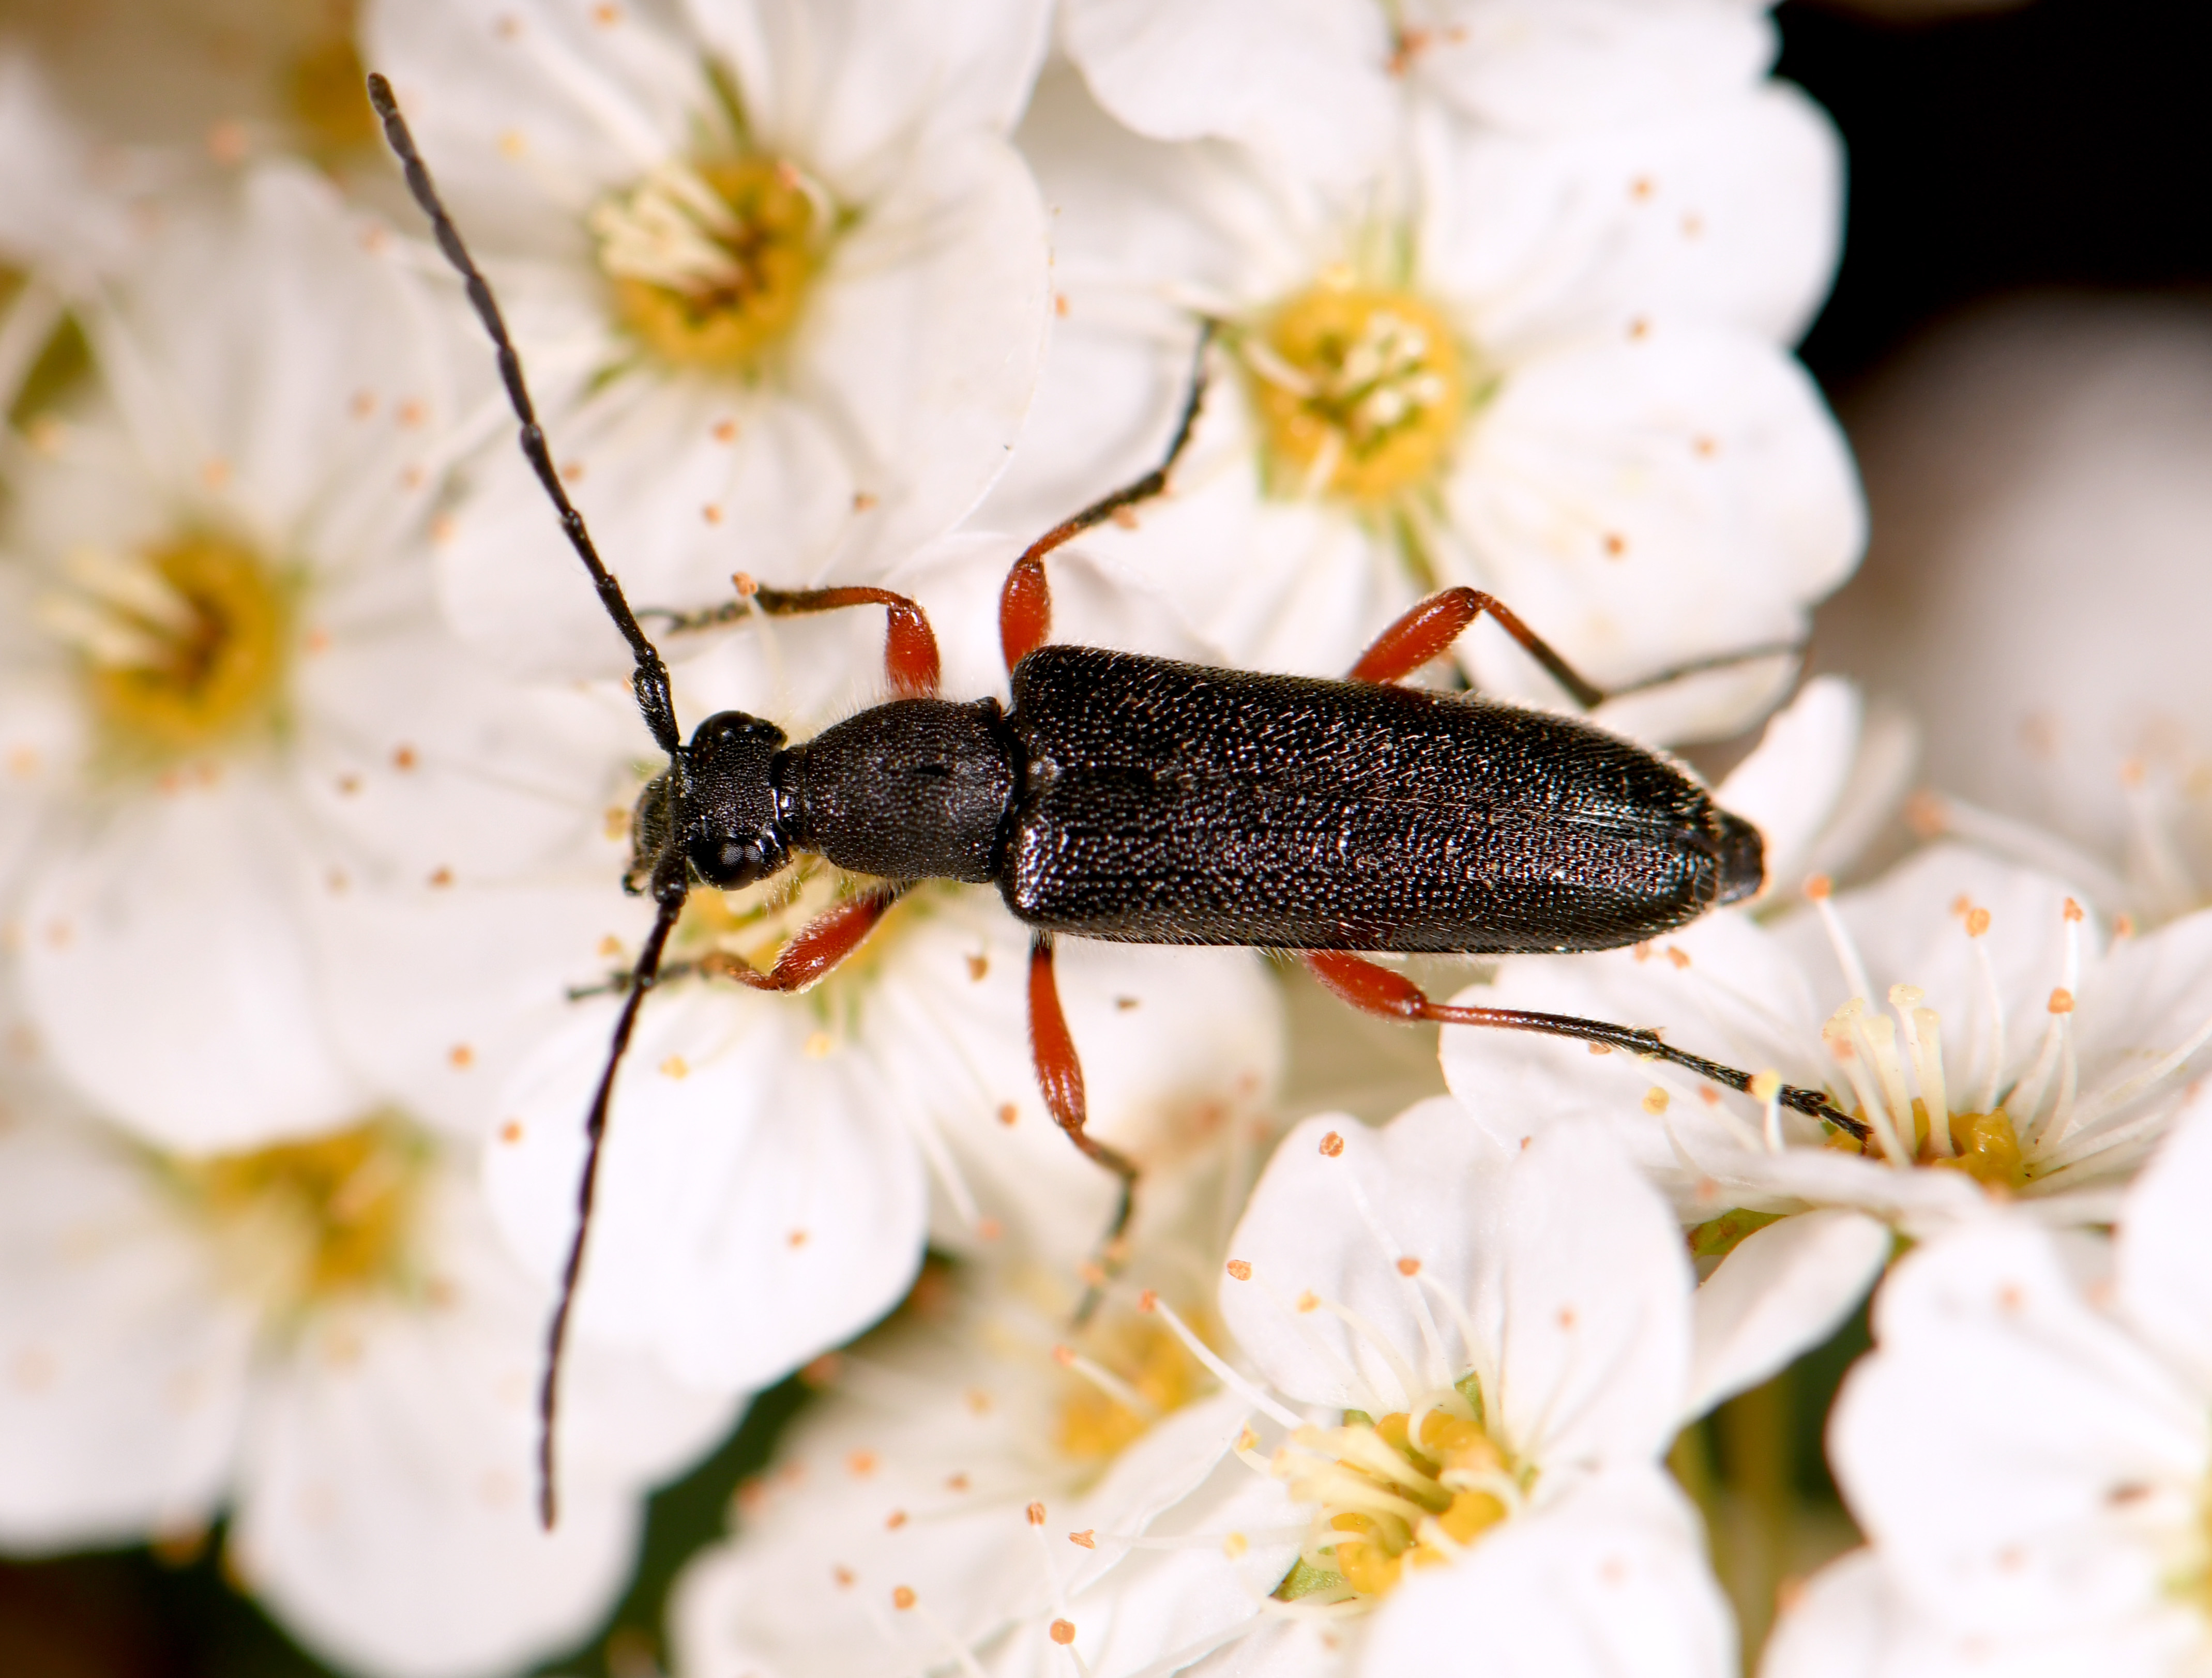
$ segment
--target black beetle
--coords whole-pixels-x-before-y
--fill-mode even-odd
[[[1046,554],[1115,512],[1160,494],[1190,433],[1204,391],[1205,333],[1182,422],[1159,468],[1049,531],[1018,559],[1001,594],[1000,634],[1014,704],[939,700],[936,639],[915,603],[879,588],[769,591],[738,578],[741,600],[708,614],[665,615],[679,629],[732,619],[747,609],[782,615],[878,603],[887,608],[886,673],[899,694],[793,748],[772,722],[726,711],[681,737],[664,661],[600,558],[556,472],[499,308],[436,194],[384,77],[371,75],[368,94],[416,197],[493,342],[526,456],[636,662],[633,684],[645,720],[670,762],[639,799],[629,888],[651,894],[659,912],[635,961],[586,1122],[587,1154],[540,1396],[540,1515],[554,1520],[553,1427],[561,1355],[590,1221],[611,1093],[639,1011],[691,888],[749,886],[805,850],[882,884],[830,910],[788,942],[769,972],[711,956],[700,967],[761,990],[801,990],[854,951],[903,891],[927,878],[996,884],[1011,912],[1035,929],[1028,987],[1033,1062],[1048,1109],[1079,1148],[1123,1182],[1109,1244],[1127,1221],[1136,1167],[1085,1132],[1083,1078],[1052,975],[1054,933],[1142,942],[1260,946],[1294,953],[1341,999],[1387,1018],[1537,1031],[1674,1063],[1741,1092],[1750,1075],[1668,1047],[1655,1032],[1553,1015],[1437,1004],[1407,978],[1353,952],[1492,954],[1616,948],[1660,935],[1764,885],[1761,838],[1669,760],[1579,720],[1475,698],[1391,686],[1441,654],[1486,612],[1585,707],[1606,699],[1495,598],[1465,587],[1431,596],[1383,633],[1342,681],[1225,670],[1091,647],[1050,645]],[[1866,1129],[1815,1091],[1783,1087],[1778,1100],[1863,1139]]]

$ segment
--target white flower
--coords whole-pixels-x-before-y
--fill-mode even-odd
[[[1047,322],[1045,230],[1034,183],[1005,136],[1024,102],[1042,43],[1043,9],[1036,0],[1000,0],[958,8],[707,0],[669,10],[571,0],[379,0],[364,21],[370,56],[389,76],[465,236],[485,259],[514,324],[555,451],[604,552],[638,605],[688,609],[726,601],[733,569],[789,584],[883,569],[956,522],[1001,469],[1033,388]],[[497,657],[542,668],[615,674],[620,645],[501,424],[441,550],[447,601],[457,623]]]
[[[2200,1099],[2127,1194],[2113,1245],[2067,1246],[2023,1219],[1990,1220],[1928,1245],[1899,1264],[1875,1302],[1875,1349],[1848,1377],[1830,1426],[1830,1457],[1850,1507],[1875,1548],[1832,1568],[1779,1632],[1767,1674],[2202,1672],[2212,1637],[2206,1606],[2212,1551],[2204,1514],[2212,1489],[2212,1260],[2202,1207],[2212,1188],[2212,1116]]]
[[[0,536],[0,882],[25,1003],[48,1054],[95,1105],[166,1147],[237,1148],[348,1120],[380,1087],[329,1006],[326,975],[353,960],[325,910],[383,890],[521,874],[593,827],[617,724],[588,698],[517,688],[479,672],[440,623],[418,542],[437,463],[428,441],[459,409],[447,347],[380,228],[340,211],[323,183],[274,167],[247,177],[235,197],[179,210],[130,277],[77,301],[100,382],[48,416],[5,457],[11,503]],[[420,948],[396,958],[435,994],[436,963]]]
[[[677,1608],[684,1669],[694,1678],[749,1670],[1055,1673],[1073,1656],[1100,1678],[1183,1669],[1388,1673],[1455,1654],[1504,1671],[1723,1673],[1732,1639],[1686,1505],[1656,1466],[1676,1424],[1688,1353],[1688,1272],[1665,1207],[1595,1133],[1563,1129],[1508,1155],[1440,1099],[1374,1133],[1346,1119],[1309,1121],[1284,1141],[1232,1238],[1219,1306],[1248,1374],[1202,1348],[1164,1281],[1101,1329],[1109,1354],[1065,1359],[1058,1384],[1042,1384],[1047,1332],[908,1331],[931,1350],[887,1369],[863,1354],[841,1398],[766,1480],[738,1542],[697,1568]],[[1085,1482],[1070,1475],[1070,1445],[1105,1440],[1109,1417],[1125,1439]],[[1006,1370],[1028,1360],[1029,1396],[1001,1408]]]
[[[1801,1315],[1800,1348],[1832,1329],[1878,1271],[1889,1247],[1881,1225],[1923,1237],[2015,1196],[2049,1222],[2094,1223],[2110,1218],[2116,1190],[2154,1145],[2185,1096],[2185,1076],[2212,1030],[2212,915],[2108,942],[2060,883],[1956,847],[1935,847],[1864,890],[1817,900],[1765,924],[1740,912],[1714,915],[1653,945],[1588,957],[1516,960],[1458,999],[1661,1028],[1672,1045],[1827,1095],[1870,1130],[1863,1149],[1826,1124],[1662,1066],[1513,1033],[1447,1028],[1443,1054],[1449,1082],[1479,1112],[1507,1118],[1509,1143],[1562,1113],[1595,1115],[1610,1124],[1672,1198],[1701,1257],[1728,1260],[1714,1280],[1746,1312]],[[1727,1391],[1779,1366],[1770,1358],[1746,1366]],[[1796,1216],[1814,1207],[1851,1210],[1856,1221],[1832,1211],[1802,1228]]]
[[[1463,582],[1496,591],[1601,686],[1624,687],[1686,664],[1796,644],[1808,606],[1849,572],[1860,542],[1857,495],[1840,439],[1804,374],[1777,348],[1822,293],[1832,257],[1835,149],[1824,120],[1793,92],[1766,88],[1657,124],[1540,139],[1479,127],[1431,101],[1413,101],[1395,124],[1389,155],[1354,184],[1219,141],[1160,144],[1115,127],[1073,75],[1047,76],[1019,136],[1055,207],[1056,281],[1064,316],[1024,447],[982,515],[1000,529],[1039,526],[1152,463],[1183,396],[1197,316],[1221,321],[1206,409],[1167,500],[1084,540],[1162,581],[1201,631],[1241,661],[1336,675],[1394,614],[1429,587]],[[1740,725],[1793,662],[1780,652],[1625,705],[1623,724],[1674,738]],[[1477,631],[1462,657],[1486,688],[1553,701],[1559,696],[1502,635]]]
[[[629,1576],[645,1488],[714,1440],[732,1420],[727,1402],[679,1392],[640,1368],[581,1350],[568,1372],[561,1524],[541,1533],[530,1493],[537,1369],[549,1300],[501,1249],[463,1164],[426,1133],[386,1114],[309,1142],[187,1160],[138,1151],[80,1114],[53,1117],[17,1107],[0,1140],[0,1546],[33,1554],[158,1536],[187,1544],[228,1510],[231,1570],[298,1638],[340,1666],[400,1678],[504,1672],[568,1645],[596,1624]]]

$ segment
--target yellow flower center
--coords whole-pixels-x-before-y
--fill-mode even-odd
[[[819,212],[796,168],[779,160],[751,157],[693,165],[678,161],[662,165],[628,192],[604,201],[592,211],[586,225],[599,240],[599,264],[612,280],[619,313],[629,328],[663,360],[675,365],[750,374],[795,325],[819,262]]]
[[[309,153],[325,157],[374,146],[380,138],[375,119],[366,96],[364,69],[349,32],[349,17],[344,30],[313,41],[295,56],[284,71],[285,95],[292,116],[306,134]]]
[[[89,548],[70,555],[63,574],[69,587],[40,601],[40,620],[82,656],[91,706],[109,747],[130,760],[163,760],[204,750],[276,724],[285,686],[289,602],[283,585],[249,549],[225,537],[195,534],[126,559]]]
[[[1273,1593],[1279,1600],[1376,1601],[1395,1589],[1407,1569],[1447,1562],[1513,1513],[1528,1484],[1482,1425],[1471,1377],[1452,1396],[1460,1408],[1430,1408],[1422,1415],[1416,1441],[1410,1413],[1399,1411],[1375,1420],[1352,1411],[1336,1429],[1302,1428],[1276,1459],[1274,1472],[1288,1481],[1291,1497],[1317,1506],[1297,1562]]]
[[[410,1234],[430,1153],[423,1139],[394,1119],[381,1117],[335,1135],[247,1152],[173,1161],[173,1175],[216,1235],[219,1260],[228,1281],[283,1313],[292,1314],[332,1298],[404,1285],[409,1280]]]
[[[1069,1372],[1065,1392],[1058,1406],[1054,1442],[1064,1456],[1087,1463],[1111,1460],[1164,1416],[1179,1408],[1212,1387],[1209,1375],[1172,1332],[1152,1318],[1124,1316],[1088,1330],[1076,1345],[1064,1348],[1060,1359]]]
[[[1278,494],[1328,494],[1366,505],[1384,502],[1435,479],[1458,432],[1469,400],[1466,358],[1447,321],[1431,305],[1407,293],[1326,281],[1284,305],[1240,345],[1250,397],[1261,422],[1269,488]]]

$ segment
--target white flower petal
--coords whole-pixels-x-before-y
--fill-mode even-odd
[[[981,0],[951,11],[915,0],[684,0],[692,28],[733,68],[749,123],[765,148],[798,155],[848,198],[868,197],[917,150],[951,133],[1006,131],[1019,117],[1045,49],[1048,7],[1039,0]]]
[[[1921,1611],[1955,1631],[2010,1639],[2088,1631],[2151,1611],[2164,1597],[2166,1560],[2130,1536],[2167,1521],[2185,1526],[2211,1459],[2199,1398],[2185,1391],[2126,1334],[2081,1303],[2045,1235],[2019,1221],[1988,1221],[1920,1249],[1894,1271],[1876,1304],[1876,1354],[1853,1370],[1831,1419],[1831,1459],[1855,1517],[1889,1560],[1891,1576]]]
[[[613,1106],[578,1318],[580,1330],[611,1343],[650,1347],[680,1378],[729,1391],[766,1385],[874,1321],[905,1292],[921,1257],[926,1196],[921,1160],[870,1061],[824,1033],[819,1057],[808,1046],[817,1025],[788,997],[733,998],[696,984],[656,996],[642,1015]],[[539,1275],[555,1275],[571,1237],[584,1116],[605,1053],[611,1004],[587,1007],[516,1075],[501,1110],[516,1122],[486,1148],[486,1185],[505,1233]]]
[[[1231,1241],[1231,1257],[1250,1266],[1249,1280],[1232,1274],[1219,1285],[1223,1318],[1263,1376],[1297,1400],[1369,1410],[1407,1406],[1406,1373],[1437,1386],[1473,1369],[1480,1376],[1494,1425],[1523,1457],[1559,1469],[1632,1461],[1662,1450],[1674,1427],[1687,1359],[1689,1275],[1673,1219],[1626,1160],[1589,1127],[1553,1126],[1510,1154],[1468,1121],[1456,1101],[1441,1098],[1419,1105],[1379,1131],[1340,1118],[1307,1120],[1281,1142]],[[1357,1330],[1329,1308],[1301,1305],[1308,1293],[1354,1313],[1366,1327]],[[1469,1346],[1457,1324],[1468,1320],[1477,1342]]]
[[[1693,1418],[1780,1371],[1797,1355],[1827,1339],[1864,1296],[1888,1258],[1893,1237],[1886,1226],[1862,1214],[1842,1210],[1820,1210],[1784,1219],[1747,1237],[1698,1289],[1693,1299],[1690,1393],[1684,1414]]]
[[[1720,1678],[1736,1670],[1733,1625],[1706,1563],[1696,1521],[1678,1489],[1655,1470],[1642,1469],[1612,1475],[1488,1534],[1468,1556],[1449,1566],[1414,1569],[1377,1610],[1357,1660],[1359,1673],[1387,1678],[1417,1671],[1498,1675],[1498,1678],[1607,1678],[1627,1671],[1657,1678]]]
[[[331,1019],[349,1063],[404,1104],[410,1114],[459,1138],[483,1140],[503,1115],[497,1099],[514,1068],[573,1013],[569,988],[599,986],[627,965],[651,917],[648,906],[596,886],[484,885],[335,896],[318,904],[315,919],[326,955],[321,969]]]
[[[1759,77],[1774,57],[1776,33],[1762,8],[1735,0],[1425,0],[1407,8],[1407,25],[1425,33],[1413,67],[1422,83],[1480,119],[1504,127],[1542,132],[1622,123],[1702,104]]]
[[[894,564],[968,512],[1004,467],[1037,383],[1049,315],[1045,215],[1035,181],[1011,144],[992,135],[948,137],[908,154],[834,251],[792,347],[792,388],[833,427],[860,491],[880,503],[872,512],[854,513],[843,536],[846,563]]]
[[[1844,678],[1824,675],[1808,681],[1789,706],[1769,719],[1758,747],[1733,770],[1715,794],[1723,807],[1758,826],[1764,840],[1768,896],[1796,890],[1805,877],[1807,859],[1844,795],[1862,731],[1863,705],[1859,691]]]
[[[2212,1233],[2202,1214],[2212,1172],[2212,1106],[2201,1090],[2177,1118],[2160,1152],[2129,1187],[2115,1254],[2119,1307],[2128,1321],[2200,1392],[2212,1393]]]
[[[1426,202],[1420,257],[1426,285],[1465,306],[1478,342],[1502,360],[1566,331],[1623,331],[1636,318],[1695,319],[1743,327],[1781,344],[1796,340],[1829,289],[1841,233],[1841,146],[1826,117],[1796,88],[1772,84],[1649,124],[1537,138],[1438,121],[1420,129],[1442,185]]]
[[[696,51],[647,9],[483,0],[373,0],[360,25],[365,58],[388,76],[445,197],[474,247],[519,256],[590,260],[582,215],[588,206],[703,133],[720,133],[723,121]]]
[[[313,950],[289,899],[301,887],[301,836],[282,800],[258,780],[240,772],[210,789],[185,784],[172,795],[125,805],[95,836],[44,864],[24,912],[31,934],[22,955],[25,990],[34,1022],[63,1071],[102,1109],[149,1139],[187,1151],[241,1148],[313,1131],[355,1117],[371,1094],[340,1063],[319,1010]]]
[[[11,1550],[34,1552],[114,1544],[204,1525],[219,1510],[243,1421],[256,1313],[222,1294],[207,1249],[138,1162],[89,1123],[13,1117],[0,1140],[0,1531]]]
[[[611,1472],[607,1448],[624,1432],[648,1435],[616,1446],[616,1459],[666,1465],[702,1448],[728,1425],[726,1402],[654,1392],[626,1371],[599,1381],[587,1348],[568,1373],[563,1462],[560,1521],[550,1535],[538,1529],[532,1491],[537,1366],[547,1300],[497,1250],[469,1189],[447,1181],[434,1247],[446,1304],[430,1308],[381,1302],[325,1312],[261,1395],[233,1534],[245,1576],[295,1631],[336,1661],[410,1678],[444,1678],[510,1670],[571,1643],[597,1623],[628,1579],[641,1522],[639,1498],[627,1471]]]
[[[1065,8],[1064,44],[1101,104],[1138,133],[1169,142],[1222,136],[1281,157],[1293,168],[1323,179],[1355,179],[1376,167],[1395,136],[1396,97],[1385,70],[1391,49],[1385,11],[1356,0],[1295,0],[1295,3],[1255,4],[1249,0],[1081,0]]]
[[[1443,558],[1454,577],[1494,591],[1592,681],[1616,688],[1697,659],[1787,647],[1804,638],[1807,608],[1850,571],[1863,541],[1863,513],[1843,440],[1804,373],[1778,351],[1747,336],[1662,322],[1640,340],[1587,341],[1516,366],[1468,433],[1447,490],[1453,524]],[[1548,681],[1501,633],[1480,627],[1463,653],[1486,690],[1552,700]]]
[[[1861,1548],[1820,1569],[1781,1610],[1760,1659],[1760,1678],[1916,1678],[1916,1664],[1908,1657],[1899,1661],[1893,1645],[1905,1608],[1885,1586],[1879,1559],[1873,1550]]]

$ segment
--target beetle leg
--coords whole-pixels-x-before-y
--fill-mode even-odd
[[[830,910],[809,923],[782,948],[772,968],[765,973],[738,957],[714,951],[697,962],[698,972],[731,979],[757,990],[787,992],[802,990],[824,977],[856,949],[902,894],[904,887],[891,887],[856,897]]]
[[[1049,586],[1042,563],[1046,555],[1084,531],[1165,491],[1170,472],[1189,442],[1207,388],[1206,359],[1215,326],[1209,319],[1203,323],[1195,351],[1188,397],[1169,448],[1158,465],[1140,478],[1097,501],[1037,539],[1017,559],[1002,589],[1000,617],[1002,650],[1007,670],[1049,639],[1051,614]]]
[[[1351,670],[1348,680],[1381,683],[1397,681],[1443,654],[1478,617],[1486,613],[1587,710],[1605,700],[1607,693],[1583,677],[1508,608],[1486,592],[1463,586],[1443,591],[1418,603],[1378,636]]]
[[[1639,1057],[1664,1060],[1737,1092],[1748,1092],[1752,1075],[1668,1045],[1655,1032],[1575,1017],[1528,1011],[1435,1003],[1406,976],[1349,953],[1306,950],[1300,958],[1322,985],[1344,1002],[1367,1013],[1397,1021],[1520,1030],[1578,1039],[1606,1049],[1618,1048]],[[1821,1092],[1783,1085],[1777,1097],[1783,1106],[1832,1124],[1863,1143],[1872,1136],[1867,1124],[1838,1110]]]
[[[685,633],[736,622],[755,609],[767,615],[797,615],[862,605],[880,604],[888,608],[885,657],[886,672],[892,687],[902,697],[934,697],[939,691],[940,663],[936,639],[922,608],[914,600],[877,587],[849,586],[793,591],[769,589],[741,572],[732,578],[738,598],[689,614],[656,608],[641,609],[640,615],[660,620],[671,633]]]
[[[1059,999],[1054,968],[1054,947],[1048,934],[1038,933],[1033,936],[1029,979],[1029,1012],[1033,1063],[1038,1085],[1050,1116],[1085,1155],[1120,1178],[1120,1194],[1116,1208],[1102,1248],[1110,1265],[1131,1218],[1139,1168],[1127,1157],[1089,1135],[1083,1074],[1079,1057]]]

